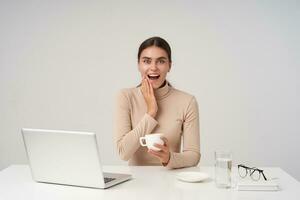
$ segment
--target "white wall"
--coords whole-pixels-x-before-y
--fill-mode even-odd
[[[299,140],[299,102],[300,24],[299,1],[187,1],[106,1],[8,1],[0,1],[0,151],[0,169],[12,164],[27,162],[20,132],[20,127],[94,131],[98,134],[103,163],[108,164],[127,164],[119,159],[112,140],[114,95],[120,88],[136,86],[139,82],[136,59],[138,45],[146,38],[156,35],[166,38],[171,44],[173,51],[173,67],[169,79],[175,87],[190,92],[197,97],[200,107],[202,165],[213,165],[213,150],[218,149],[233,149],[235,164],[244,163],[253,166],[279,166],[295,177],[300,181]]]

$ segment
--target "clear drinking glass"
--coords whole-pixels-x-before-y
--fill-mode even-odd
[[[222,188],[230,188],[231,186],[232,165],[232,153],[229,151],[215,151],[215,182],[217,187]]]

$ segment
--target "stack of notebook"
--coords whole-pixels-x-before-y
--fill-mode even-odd
[[[264,181],[266,180],[255,181],[247,179],[239,179],[237,183],[237,190],[244,191],[277,191],[281,188],[279,188],[278,180],[270,180]]]

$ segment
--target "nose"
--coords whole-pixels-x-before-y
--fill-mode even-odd
[[[156,62],[152,62],[150,66],[150,70],[155,71],[157,70],[157,63]]]

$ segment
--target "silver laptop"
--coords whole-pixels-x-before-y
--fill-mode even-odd
[[[38,182],[51,183],[69,185],[96,188],[107,188],[130,179],[132,175],[126,174],[103,173],[99,153],[96,137],[96,133],[52,130],[28,129],[23,128],[22,131],[23,138],[30,166],[33,179]]]

